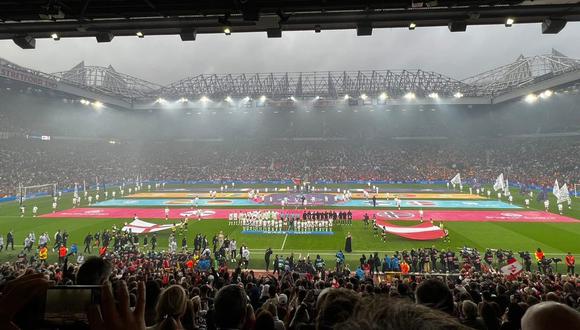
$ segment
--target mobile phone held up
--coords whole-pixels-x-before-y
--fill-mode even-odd
[[[48,289],[45,296],[35,302],[34,306],[28,306],[33,310],[36,317],[33,322],[38,326],[45,327],[57,326],[60,328],[77,328],[82,324],[88,325],[87,310],[91,304],[100,304],[101,286],[97,285],[82,285],[78,286],[56,286]]]

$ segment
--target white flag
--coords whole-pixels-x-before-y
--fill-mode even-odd
[[[455,184],[453,185],[457,184],[461,185],[461,182],[460,173],[457,173],[456,176],[455,176],[451,179],[450,183]]]
[[[504,266],[500,269],[503,275],[507,276],[508,277],[514,277],[516,276],[523,271],[523,267],[522,266],[515,258],[512,258],[508,260],[508,264]]]
[[[557,179],[556,181],[555,179],[554,188],[553,186],[553,191],[552,191],[555,196],[558,197],[559,193],[560,193],[560,189],[558,183]]]
[[[503,173],[501,173],[496,180],[493,187],[495,191],[502,190],[506,189],[505,188],[505,185]]]
[[[560,189],[558,195],[557,194],[558,203],[562,203],[569,200],[570,198],[569,192],[566,182]]]
[[[159,224],[151,223],[140,220],[137,219],[126,225],[121,229],[124,231],[130,231],[135,234],[148,233],[156,232],[171,229],[175,225],[165,224]]]

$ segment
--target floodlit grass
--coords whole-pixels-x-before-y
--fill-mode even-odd
[[[360,222],[356,222],[351,226],[336,226],[334,236],[314,236],[290,235],[285,239],[285,235],[242,235],[240,226],[229,226],[226,220],[206,220],[198,221],[190,220],[189,230],[186,236],[189,245],[193,247],[193,238],[198,232],[207,235],[210,242],[213,235],[221,231],[238,241],[238,247],[246,243],[252,252],[251,267],[264,268],[263,251],[270,246],[276,254],[288,255],[293,252],[297,256],[321,254],[326,260],[328,265],[332,265],[336,251],[344,248],[344,241],[348,231],[353,235],[353,253],[347,256],[347,263],[354,266],[358,263],[358,259],[362,253],[367,254],[377,252],[382,256],[393,251],[423,247],[435,246],[440,249],[458,249],[465,245],[482,250],[486,248],[507,248],[515,252],[525,250],[532,251],[539,247],[551,256],[563,257],[568,250],[580,256],[580,223],[547,223],[449,222],[444,224],[450,233],[450,244],[439,241],[412,241],[388,234],[388,242],[383,242]],[[0,251],[0,261],[13,260],[22,247],[25,236],[29,231],[35,231],[37,238],[43,232],[48,232],[52,238],[57,229],[66,230],[70,233],[69,244],[75,242],[79,245],[79,250],[83,251],[83,241],[86,234],[110,228],[115,224],[121,226],[132,219],[73,219],[31,218],[31,211],[33,204],[39,206],[39,214],[50,212],[52,200],[48,197],[26,201],[26,217],[20,218],[17,202],[0,203],[0,233],[6,241],[6,233],[10,230],[14,231],[16,244],[15,251]],[[72,194],[65,194],[59,202],[58,210],[68,209],[72,207]],[[160,233],[158,244],[160,250],[167,249],[168,233]],[[565,209],[565,215],[580,219],[580,210],[577,204],[571,210]],[[442,186],[398,185],[389,185],[388,187],[413,188],[433,188]],[[524,197],[519,195],[518,191],[513,189],[514,202],[519,205],[523,205]],[[535,197],[531,204],[532,209],[543,210],[543,204],[535,202]],[[556,202],[551,196],[551,211],[556,213]],[[219,186],[204,186],[210,189],[219,190]],[[49,260],[56,260],[56,255],[52,253]],[[162,220],[146,220],[160,224]],[[573,199],[573,203],[579,203],[579,199]],[[335,189],[343,186],[331,186]],[[180,247],[181,237],[177,243]],[[385,184],[380,188],[387,188]],[[403,222],[408,225],[413,223]]]

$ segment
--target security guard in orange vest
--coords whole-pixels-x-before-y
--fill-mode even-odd
[[[543,269],[542,264],[543,260],[545,256],[543,252],[540,248],[537,248],[537,250],[535,253],[535,257],[537,262],[538,270],[539,270]]]
[[[409,264],[404,261],[402,261],[400,265],[401,266],[401,270],[402,274],[408,274],[410,269],[410,268]]]
[[[39,252],[39,258],[41,265],[46,265],[46,263],[48,256],[48,249],[45,244],[44,246],[40,247]]]
[[[62,243],[58,251],[59,255],[59,263],[60,265],[64,264],[65,259],[67,255],[68,249],[67,251],[66,245],[65,247]]]
[[[567,267],[567,273],[570,274],[574,274],[575,266],[575,257],[569,251],[565,258],[566,263]]]

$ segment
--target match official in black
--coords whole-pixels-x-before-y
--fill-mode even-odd
[[[271,248],[268,248],[265,253],[265,260],[266,268],[266,272],[268,272],[269,268],[271,255],[273,254],[273,253]]]

